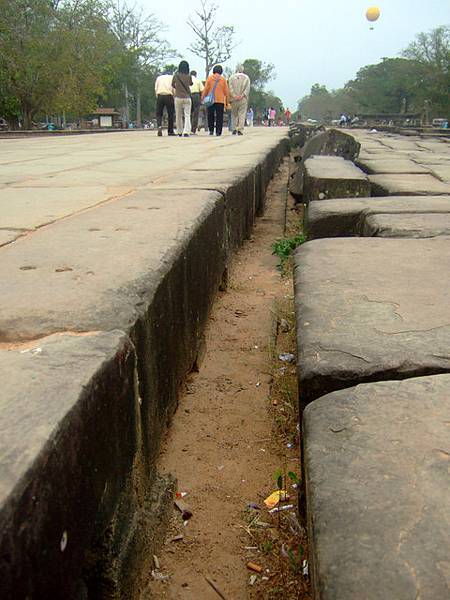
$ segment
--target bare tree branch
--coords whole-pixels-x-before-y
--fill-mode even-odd
[[[234,49],[237,45],[234,40],[235,36],[234,26],[217,26],[215,20],[218,6],[214,4],[209,4],[208,0],[201,0],[201,8],[195,11],[196,18],[188,17],[187,24],[193,32],[195,37],[188,49],[194,54],[204,60],[206,77],[208,76],[211,69],[217,63],[227,61],[231,56]]]

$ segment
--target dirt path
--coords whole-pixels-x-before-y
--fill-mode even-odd
[[[165,442],[159,464],[159,471],[174,473],[178,480],[178,491],[188,492],[184,499],[194,515],[184,527],[179,511],[175,511],[166,543],[159,557],[160,573],[170,577],[165,581],[151,581],[143,597],[200,600],[217,600],[220,596],[208,583],[204,577],[211,578],[227,600],[236,600],[251,597],[269,597],[263,590],[264,584],[270,584],[270,570],[259,575],[255,586],[248,585],[251,574],[246,565],[249,560],[255,560],[255,552],[245,548],[256,544],[243,528],[246,506],[253,502],[261,505],[264,498],[274,490],[273,473],[288,460],[298,472],[297,448],[288,449],[273,434],[270,394],[271,374],[270,345],[273,341],[274,301],[292,294],[292,279],[282,279],[276,268],[277,260],[271,253],[272,242],[283,235],[288,165],[286,160],[268,189],[268,206],[265,216],[258,220],[253,236],[237,254],[232,265],[228,290],[217,297],[206,333],[206,354],[199,373],[192,375]],[[266,568],[264,557],[256,555],[259,563]],[[184,536],[182,540],[172,541],[178,535]],[[265,582],[259,579],[267,573]]]

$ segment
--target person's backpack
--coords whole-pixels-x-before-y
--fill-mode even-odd
[[[211,92],[206,96],[202,99],[202,104],[208,108],[208,107],[212,106],[215,102],[215,91],[220,80],[220,76],[216,81]]]

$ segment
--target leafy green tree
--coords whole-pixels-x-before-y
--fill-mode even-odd
[[[53,111],[60,113],[68,112],[77,115],[92,111],[96,107],[98,98],[103,92],[108,82],[113,77],[112,66],[115,54],[118,50],[118,44],[110,29],[108,21],[104,18],[104,7],[101,3],[94,0],[86,0],[82,3],[78,0],[69,0],[60,5],[58,13],[57,60],[54,64],[54,75],[57,82],[55,96],[53,100]]]
[[[267,108],[272,107],[276,108],[277,112],[281,110],[283,105],[282,101],[270,91],[266,91],[266,84],[275,77],[275,69],[273,64],[264,62],[254,58],[250,58],[243,61],[244,72],[248,75],[251,81],[249,104],[253,109],[256,115],[261,116]]]
[[[263,90],[267,83],[275,77],[275,66],[271,63],[265,63],[257,59],[250,58],[243,61],[244,72],[250,77],[252,89],[257,90]]]
[[[100,0],[0,0],[0,78],[3,84],[2,94],[16,101],[20,107],[24,127],[29,128],[37,114],[59,114],[69,112],[79,115],[92,109],[109,76],[109,55],[115,40],[104,17],[104,7]]]
[[[414,104],[415,89],[422,70],[416,62],[403,58],[383,58],[380,63],[364,67],[358,71],[355,79],[347,83],[345,88],[352,96],[361,112],[376,113],[400,113],[403,109],[409,110]]]
[[[55,91],[56,83],[52,75],[51,56],[56,56],[57,42],[57,35],[55,29],[55,12],[50,2],[46,0],[0,0],[0,67],[1,79],[4,86],[4,94],[16,98],[21,110],[25,127],[30,128],[34,116],[38,110],[48,108]]]
[[[420,109],[426,100],[431,101],[431,109],[435,116],[447,117],[449,113],[450,67],[450,26],[441,26],[427,33],[421,33],[417,35],[415,40],[402,53],[404,57],[414,64],[417,75],[416,83],[413,88],[414,96],[414,102],[416,109]]]
[[[141,126],[141,115],[142,85],[144,76],[152,72],[152,68],[162,64],[168,58],[175,57],[176,53],[162,36],[165,26],[152,14],[146,15],[143,10],[127,4],[126,0],[116,0],[110,4],[110,16],[111,26],[117,38],[123,49],[121,71],[122,76],[126,110],[126,119],[129,120],[129,103],[130,92],[134,95],[136,106],[136,117],[137,125]]]
[[[298,110],[303,118],[309,118],[322,121],[330,120],[332,116],[334,103],[332,96],[326,87],[317,83],[312,86],[312,87],[309,95],[306,96],[301,99],[298,104]]]

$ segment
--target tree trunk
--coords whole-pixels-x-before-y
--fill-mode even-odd
[[[125,82],[124,86],[125,104],[125,123],[127,129],[128,127],[129,122],[130,118],[129,107],[128,86],[127,83]]]
[[[139,84],[137,87],[136,94],[136,125],[137,129],[142,127],[141,116],[141,92]]]
[[[31,109],[28,106],[24,105],[23,107],[22,105],[23,123],[23,129],[28,130],[32,129],[32,121],[33,113]]]

